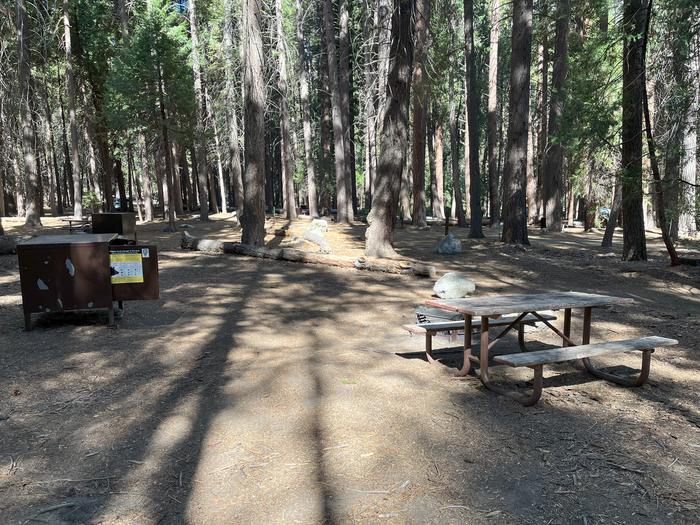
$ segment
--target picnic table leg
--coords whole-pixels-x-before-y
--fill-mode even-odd
[[[464,322],[464,332],[463,355],[463,364],[460,370],[455,375],[455,377],[466,377],[472,369],[471,359],[472,335],[472,316],[465,313]]]
[[[488,387],[488,383],[490,382],[488,366],[489,354],[489,317],[485,316],[481,316],[480,357],[479,362],[480,370],[480,380]]]
[[[426,359],[427,357],[428,362],[432,364],[436,362],[432,354],[432,339],[433,335],[430,331],[426,331],[425,338],[426,338],[425,343]]]
[[[594,376],[624,386],[635,387],[642,386],[648,378],[650,369],[651,353],[653,353],[654,349],[643,350],[642,363],[642,367],[639,374],[633,378],[624,378],[610,373],[604,372],[596,367],[592,364],[590,358],[583,358],[582,361],[587,371]],[[592,307],[587,307],[584,311],[584,320],[582,344],[590,344],[591,321]]]
[[[529,395],[507,390],[499,387],[491,383],[488,366],[489,366],[489,317],[482,317],[481,323],[480,362],[480,379],[485,387],[499,394],[507,396],[519,402],[525,406],[531,406],[537,403],[541,396],[543,383],[543,365],[538,365],[533,367],[534,375],[532,387],[532,391]]]
[[[571,333],[571,308],[565,309],[564,326],[564,335],[570,339]],[[567,340],[563,338],[563,344],[562,346],[566,347],[570,345]]]

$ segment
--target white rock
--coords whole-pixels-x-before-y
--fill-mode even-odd
[[[465,297],[473,293],[476,288],[475,283],[459,272],[448,272],[439,279],[434,285],[433,290],[438,297],[446,299],[453,299]]]

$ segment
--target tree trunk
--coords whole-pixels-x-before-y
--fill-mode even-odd
[[[244,28],[244,42],[243,55],[244,59],[245,119],[245,148],[244,201],[242,222],[242,243],[256,246],[263,246],[265,236],[265,140],[265,86],[263,56],[261,0],[246,0],[243,8]]]
[[[652,130],[647,89],[646,84],[646,53],[652,10],[652,0],[648,0],[646,8],[646,16],[642,40],[641,65],[641,77],[644,121],[648,147],[650,164],[655,185],[657,186],[655,194],[656,198],[658,218],[663,240],[668,252],[672,266],[680,265],[680,262],[669,229],[666,214],[662,184],[658,163]]]
[[[376,104],[377,72],[375,58],[376,37],[370,23],[378,25],[378,11],[375,6],[364,15],[363,34],[365,42],[364,54],[365,82],[364,90],[366,123],[365,128],[365,168],[364,209],[371,207],[373,182],[376,176]]]
[[[63,215],[63,201],[61,189],[61,183],[60,170],[56,153],[56,147],[55,138],[53,130],[52,114],[49,102],[49,94],[46,85],[44,90],[45,94],[46,129],[49,140],[48,146],[50,150],[51,164],[54,175],[54,189],[51,194],[55,191],[54,197],[55,201],[55,213],[58,215]],[[0,211],[2,208],[2,204],[0,204]]]
[[[313,154],[313,143],[312,130],[310,118],[308,69],[309,65],[309,52],[304,31],[304,24],[305,20],[301,0],[296,0],[296,12],[298,56],[298,67],[300,98],[300,108],[303,124],[303,130],[305,163],[307,178],[308,199],[309,215],[314,218],[319,216],[318,209],[318,197],[316,187],[316,175]]]
[[[294,184],[294,164],[291,140],[291,135],[287,87],[287,64],[286,47],[283,28],[282,0],[275,0],[275,6],[277,41],[278,75],[278,85],[280,120],[282,177],[284,182],[284,206],[287,219],[292,220],[297,218]]]
[[[72,202],[71,199],[72,194],[68,192],[69,179],[70,181],[71,193],[73,189],[71,157],[68,144],[63,99],[61,92],[59,90],[59,101],[61,117],[62,131],[63,166],[63,181],[64,201],[67,208],[71,207]]]
[[[622,200],[622,193],[619,178],[616,176],[613,199],[609,214],[608,220],[602,242],[601,246],[605,248],[611,248],[613,244],[612,242],[615,229],[616,228],[620,212]]]
[[[378,105],[377,120],[376,127],[380,132],[384,121],[384,113],[388,99],[386,90],[390,61],[391,41],[392,37],[391,33],[392,15],[394,9],[392,0],[376,0],[377,4],[377,85]],[[374,185],[370,190],[374,193]]]
[[[24,183],[26,194],[26,225],[33,227],[41,227],[42,196],[40,192],[40,177],[35,149],[36,139],[33,119],[34,103],[34,94],[32,88],[31,69],[29,53],[30,33],[24,0],[16,0],[16,21],[18,53],[18,76],[20,95],[20,123],[24,176]]]
[[[355,152],[352,109],[352,68],[350,62],[351,51],[350,18],[348,0],[338,0],[339,31],[338,40],[338,82],[343,130],[343,137],[345,176],[346,208],[347,222],[353,222],[356,206],[355,161]]]
[[[546,155],[547,137],[548,131],[547,120],[549,100],[549,89],[548,85],[549,69],[549,32],[545,30],[542,37],[543,41],[540,47],[540,87],[538,95],[538,106],[537,111],[539,123],[536,159],[538,203],[539,204],[538,217],[539,218],[544,216],[544,178]],[[548,4],[547,0],[543,0],[541,11],[542,18],[546,20],[548,16]]]
[[[225,0],[224,6],[223,44],[225,53],[224,70],[226,86],[226,97],[228,128],[228,138],[230,170],[230,177],[233,185],[234,195],[234,203],[240,219],[242,214],[243,204],[243,186],[239,144],[238,117],[236,110],[236,98],[234,60],[234,43],[233,38],[235,10],[235,0]]]
[[[489,60],[487,116],[487,139],[488,161],[489,205],[489,218],[491,227],[498,225],[500,221],[499,179],[498,164],[498,53],[500,33],[500,0],[492,0],[490,19]]]
[[[160,58],[156,53],[156,58],[158,65],[158,95],[160,115],[160,121],[162,137],[162,154],[165,160],[165,180],[167,188],[167,197],[164,201],[164,207],[167,204],[168,231],[173,232],[177,230],[175,225],[174,186],[174,177],[171,152],[170,151],[170,144],[169,131],[167,125],[167,116],[165,108],[164,95],[164,89]]]
[[[396,255],[393,245],[393,234],[396,211],[396,206],[402,170],[404,169],[409,139],[409,105],[411,74],[411,66],[413,59],[412,25],[413,11],[413,0],[397,0],[392,16],[391,60],[386,93],[387,101],[381,136],[381,146],[374,197],[368,220],[365,251],[366,255],[376,257],[390,257]]]
[[[83,213],[82,206],[81,185],[80,164],[78,144],[78,134],[76,118],[77,96],[77,92],[76,83],[73,70],[74,64],[71,41],[71,25],[69,11],[69,0],[63,0],[63,10],[64,42],[66,61],[66,80],[68,99],[68,108],[70,135],[71,151],[71,163],[73,187],[73,201],[74,205],[73,216],[81,219]]]
[[[445,220],[444,201],[444,185],[445,181],[444,174],[444,134],[442,122],[438,122],[433,127],[434,158],[435,186],[433,193],[432,203],[433,209],[433,215],[436,219]]]
[[[195,0],[189,0],[189,19],[192,48],[192,66],[194,82],[194,91],[197,104],[197,112],[196,135],[198,168],[197,166],[200,210],[200,220],[209,221],[209,202],[207,157],[206,144],[206,104],[202,79],[198,27],[196,18],[197,14]]]
[[[213,129],[214,143],[217,165],[216,163],[219,187],[219,191],[221,202],[221,212],[226,213],[228,209],[227,196],[227,192],[224,175],[223,163],[221,155],[221,145],[218,127],[213,110],[213,103],[208,90],[206,86],[204,86],[205,97],[208,119],[211,124]]]
[[[464,24],[465,46],[465,59],[467,64],[466,87],[468,131],[467,142],[469,150],[470,202],[471,215],[469,238],[483,238],[481,198],[481,182],[479,158],[479,132],[478,119],[479,95],[476,74],[476,54],[474,50],[474,23],[473,0],[464,0]]]
[[[561,129],[564,112],[565,90],[565,83],[568,70],[568,38],[570,14],[569,0],[557,0],[556,19],[556,29],[551,101],[548,128],[548,138],[545,156],[544,183],[544,203],[547,229],[552,232],[560,232],[563,228],[562,217],[563,165],[564,149],[559,136]]]
[[[509,115],[508,131],[503,179],[503,214],[504,222],[502,234],[502,242],[514,244],[529,244],[527,228],[526,199],[526,173],[528,130],[530,71],[532,31],[532,0],[514,0],[511,48],[512,52],[512,60],[510,82]]]
[[[623,260],[647,260],[643,205],[642,170],[642,110],[644,63],[642,34],[644,29],[645,13],[644,0],[625,0],[623,14],[624,47],[623,52],[622,126],[621,134],[622,146],[621,166],[622,170],[622,212],[624,217],[623,242]]]
[[[348,209],[352,207],[349,202],[350,198],[347,190],[346,177],[347,173],[346,168],[345,143],[345,129],[343,123],[343,108],[340,90],[338,64],[336,53],[335,38],[333,19],[332,0],[323,0],[323,17],[325,41],[332,106],[336,183],[336,197],[337,223],[349,223],[351,218],[348,214]]]
[[[182,168],[179,161],[180,157],[180,148],[174,138],[171,142],[170,153],[173,172],[173,192],[174,190],[173,201],[176,215],[180,216],[184,214],[184,208],[183,197],[181,188]]]
[[[415,45],[412,86],[413,92],[413,124],[412,159],[413,209],[413,224],[420,227],[426,226],[425,164],[426,132],[426,124],[425,117],[428,96],[424,76],[424,63],[427,57],[427,45],[430,14],[430,5],[429,0],[417,0],[416,5],[414,36]]]

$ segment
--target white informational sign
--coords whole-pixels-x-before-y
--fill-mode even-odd
[[[110,260],[111,280],[112,284],[143,283],[144,279],[142,257],[141,250],[132,253],[126,252],[114,253],[110,253]]]

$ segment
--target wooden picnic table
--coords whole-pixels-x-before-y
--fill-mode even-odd
[[[71,234],[75,231],[80,229],[85,226],[90,224],[90,220],[87,218],[81,218],[70,216],[66,217],[61,217],[59,220],[62,222],[68,222],[68,229]],[[74,222],[79,226],[73,226]]]
[[[473,365],[479,365],[479,378],[486,387],[497,392],[513,396],[512,392],[505,391],[492,383],[489,370],[489,351],[512,329],[519,326],[525,317],[534,316],[562,339],[562,348],[531,352],[528,356],[520,354],[496,357],[497,364],[532,367],[535,372],[532,394],[528,396],[514,395],[518,400],[527,405],[535,404],[541,395],[542,385],[542,364],[570,361],[581,359],[587,370],[595,376],[629,386],[638,386],[646,380],[649,370],[650,353],[654,351],[654,346],[670,346],[678,341],[657,337],[653,337],[591,345],[590,341],[592,313],[594,307],[631,304],[635,302],[631,298],[574,292],[550,292],[491,296],[457,299],[432,299],[425,302],[427,306],[464,314],[464,363],[456,375],[462,377],[469,374]],[[642,372],[638,378],[632,381],[599,370],[591,364],[590,357],[639,349],[644,352]],[[489,332],[489,319],[501,317],[508,314],[519,314],[499,335],[491,340]],[[571,337],[571,315],[574,308],[583,310],[582,344],[578,346]],[[472,355],[472,340],[467,334],[471,334],[475,317],[480,319],[480,348],[478,357]],[[556,328],[542,312],[552,310],[564,310],[563,332]],[[522,352],[527,352],[523,332],[519,331],[519,345]]]

